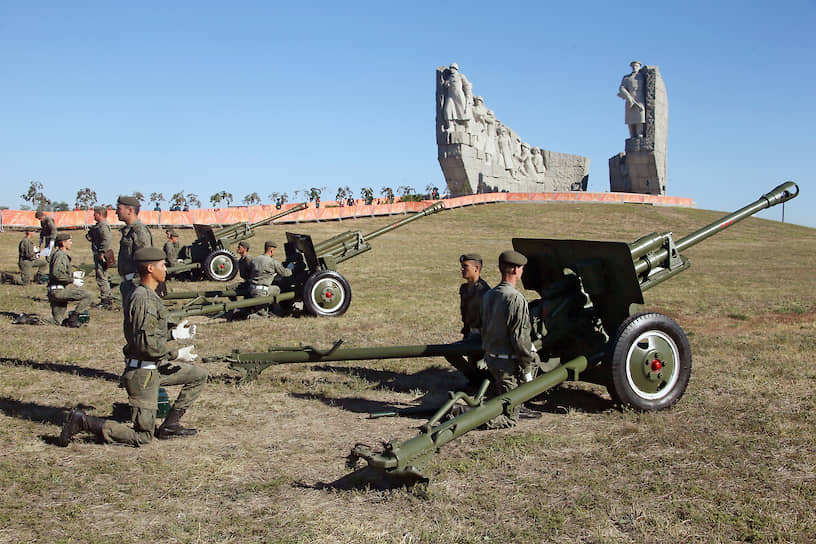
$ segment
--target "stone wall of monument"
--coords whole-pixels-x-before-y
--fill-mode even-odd
[[[667,195],[667,145],[668,123],[668,100],[665,86],[657,66],[644,66],[623,77],[618,96],[627,100],[625,121],[630,130],[630,136],[625,142],[625,151],[609,158],[610,190],[614,192],[628,192],[661,195]],[[643,104],[643,114],[641,119],[637,119],[631,112],[637,111],[638,104]]]
[[[454,196],[488,192],[542,192],[585,191],[587,187],[590,158],[542,149],[528,144],[511,128],[503,124],[486,105],[483,97],[474,95],[471,84],[455,63],[447,67],[439,67],[436,71],[436,132],[438,148],[438,157],[450,194]]]

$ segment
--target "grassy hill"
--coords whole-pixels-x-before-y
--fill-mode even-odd
[[[127,398],[117,381],[122,369],[121,313],[93,309],[90,326],[79,329],[14,325],[0,318],[0,490],[0,542],[286,542],[445,543],[806,542],[816,541],[816,365],[816,230],[752,218],[687,251],[692,269],[646,293],[647,308],[670,314],[685,329],[691,341],[694,365],[687,393],[671,411],[645,414],[618,410],[601,387],[582,384],[565,386],[535,404],[545,415],[506,431],[474,431],[443,449],[426,468],[432,480],[426,491],[345,489],[335,484],[350,472],[343,465],[351,446],[413,437],[423,420],[408,417],[368,420],[368,412],[414,406],[434,407],[464,383],[441,359],[278,366],[266,370],[257,382],[239,388],[224,364],[210,364],[211,383],[184,420],[200,429],[197,438],[155,443],[139,449],[97,445],[80,439],[64,449],[52,445],[68,408],[80,402],[102,417]],[[630,241],[652,231],[672,231],[678,238],[724,215],[720,212],[631,205],[575,204],[496,204],[442,212],[374,240],[374,250],[339,266],[353,288],[353,301],[347,314],[337,319],[288,318],[234,323],[198,318],[197,351],[203,356],[306,342],[326,347],[340,337],[350,346],[443,342],[458,340],[458,254],[478,250],[486,259],[485,279],[497,283],[496,258],[516,236]],[[282,242],[284,230],[309,233],[318,241],[347,229],[369,232],[394,220],[378,219],[264,228],[252,241],[254,256],[267,238]],[[1,286],[0,311],[49,313],[44,286]],[[21,233],[0,233],[0,269],[16,272],[16,247]],[[91,262],[89,245],[78,232],[74,246],[74,263]],[[192,230],[183,230],[182,243],[192,241]]]

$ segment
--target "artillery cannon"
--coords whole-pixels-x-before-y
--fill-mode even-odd
[[[167,277],[170,278],[185,274],[214,281],[224,282],[232,280],[237,273],[237,257],[229,250],[230,245],[252,237],[256,228],[273,222],[285,216],[307,208],[308,203],[301,203],[277,214],[253,223],[242,222],[214,230],[210,225],[194,224],[196,239],[192,244],[182,247],[179,253],[179,258],[184,263],[167,268]]]
[[[177,292],[165,295],[164,300],[191,299],[181,309],[171,312],[171,318],[176,319],[200,315],[213,315],[237,309],[260,307],[276,304],[290,305],[302,301],[305,312],[313,316],[339,316],[345,313],[351,303],[351,289],[348,280],[336,270],[338,264],[357,256],[371,249],[370,241],[397,228],[443,209],[443,202],[437,202],[416,213],[367,234],[357,231],[347,231],[315,245],[309,235],[286,232],[287,241],[285,245],[286,259],[282,264],[293,271],[292,276],[275,280],[282,293],[277,295],[219,302],[217,298],[237,299],[243,295],[233,289]]]
[[[674,242],[671,232],[647,234],[633,243],[515,238],[512,246],[528,258],[522,278],[523,287],[537,291],[540,298],[529,304],[533,330],[531,339],[545,368],[551,369],[510,391],[486,400],[487,380],[475,396],[450,392],[448,401],[421,427],[419,435],[405,442],[391,441],[379,453],[359,444],[352,449],[349,459],[352,466],[363,458],[371,468],[389,473],[409,483],[427,481],[420,471],[434,453],[446,443],[566,381],[583,381],[603,385],[617,402],[644,411],[664,410],[677,402],[685,392],[692,368],[691,347],[683,330],[672,318],[656,312],[638,313],[638,306],[643,303],[643,292],[689,268],[691,262],[680,252],[762,210],[787,201],[798,195],[798,185],[787,181],[743,208]],[[274,348],[258,353],[234,352],[225,359],[248,380],[256,376],[265,368],[275,364],[363,359],[402,358],[478,353],[481,347],[467,342],[422,346],[339,349],[340,340],[326,352],[309,346],[296,348]],[[461,399],[472,408],[453,418],[450,412],[454,404]]]

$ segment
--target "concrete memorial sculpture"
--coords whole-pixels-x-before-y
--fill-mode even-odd
[[[436,114],[438,157],[451,195],[457,196],[485,192],[544,192],[586,190],[589,170],[589,158],[541,149],[526,142],[511,128],[503,124],[486,105],[482,96],[474,96],[472,84],[453,62],[449,67],[439,67],[436,71]]]
[[[624,76],[619,87],[617,95],[625,101],[625,122],[629,128],[629,137],[625,143],[625,152],[617,154],[609,159],[610,182],[610,191],[666,195],[667,167],[667,147],[668,101],[664,82],[656,66],[644,66],[638,61],[631,61],[632,72]]]

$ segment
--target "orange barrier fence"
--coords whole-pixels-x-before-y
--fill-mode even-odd
[[[466,206],[499,202],[577,202],[630,203],[682,207],[695,207],[691,198],[627,193],[560,192],[556,193],[484,193],[444,199],[444,206],[449,209]],[[190,226],[194,224],[227,225],[246,221],[256,222],[291,208],[297,204],[286,204],[280,210],[271,205],[233,207],[214,209],[198,209],[187,211],[166,211],[142,210],[138,217],[147,225],[163,227]],[[423,209],[434,201],[420,201],[367,204],[362,200],[355,200],[353,206],[343,202],[324,201],[318,209],[312,204],[308,208],[283,217],[276,223],[292,223],[342,220],[376,216],[411,213]],[[58,229],[86,228],[94,223],[92,210],[50,212]],[[34,211],[0,210],[0,229],[40,226]],[[108,210],[107,221],[113,226],[123,226],[122,222],[118,221],[115,210]]]

